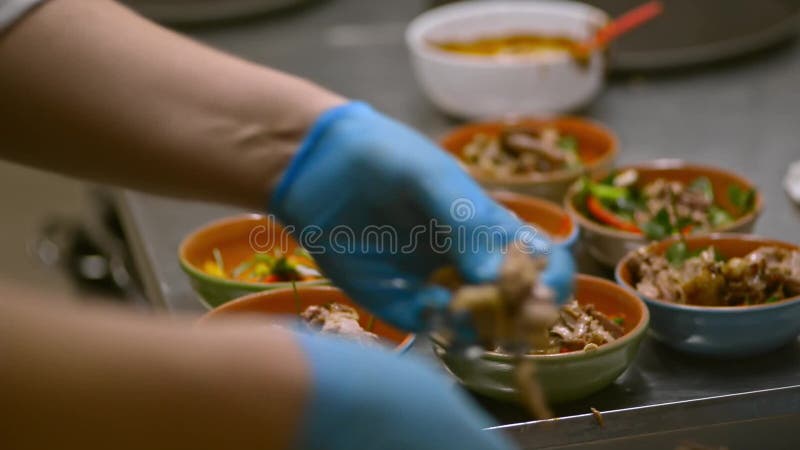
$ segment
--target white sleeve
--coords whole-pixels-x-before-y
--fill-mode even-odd
[[[46,0],[0,0],[0,33],[1,33],[10,27],[20,19],[35,6]]]

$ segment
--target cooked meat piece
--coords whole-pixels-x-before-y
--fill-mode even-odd
[[[466,285],[455,289],[450,308],[457,312],[466,311],[470,313],[477,329],[480,341],[488,348],[493,348],[498,345],[515,347],[519,346],[538,348],[547,345],[548,330],[557,317],[557,312],[553,302],[551,291],[539,283],[539,274],[545,263],[541,258],[533,258],[512,245],[501,268],[500,275],[496,283],[481,285]],[[439,271],[437,276],[441,277],[443,272]]]
[[[533,130],[526,128],[511,128],[503,131],[498,135],[477,134],[462,148],[462,159],[468,164],[492,176],[501,178],[507,176],[525,174],[536,172],[549,172],[581,163],[575,151],[566,151],[558,146],[562,136],[556,128],[547,127],[540,130]]]
[[[596,347],[613,341],[624,334],[624,330],[607,316],[591,305],[582,306],[574,300],[561,307],[558,322],[551,327],[549,331],[550,338],[548,346],[533,352],[543,354],[557,353],[564,350],[571,351],[588,350],[590,346]]]
[[[359,315],[357,311],[351,307],[338,303],[332,303],[324,306],[314,305],[308,307],[300,315],[310,327],[324,334],[331,334],[343,336],[361,342],[377,342],[378,336],[363,329],[359,323]]]
[[[624,334],[624,330],[621,326],[614,322],[607,316],[594,308],[594,305],[588,305],[586,309],[588,314],[592,316],[601,326],[605,330],[610,334],[612,338],[619,338]],[[610,338],[608,341],[611,342]]]
[[[635,213],[635,219],[639,224],[648,222],[663,209],[666,210],[672,223],[677,223],[679,218],[687,218],[696,223],[696,228],[705,229],[709,227],[708,216],[708,209],[713,205],[713,200],[705,195],[702,191],[691,189],[681,182],[675,181],[669,181],[660,178],[645,185],[642,189],[642,193],[647,200],[645,204],[646,209]]]
[[[529,132],[516,130],[510,130],[501,134],[501,142],[505,150],[516,156],[531,154],[547,159],[551,163],[556,165],[566,163],[566,157],[564,153],[557,146],[557,133],[554,139],[547,139],[547,136],[552,136],[552,133],[549,134],[543,133],[542,137],[538,137]]]
[[[734,257],[722,262],[715,250],[711,247],[688,259],[679,266],[670,265],[665,256],[652,254],[646,248],[637,253],[630,266],[639,292],[649,297],[671,302],[707,306],[735,306],[760,304],[800,295],[800,252],[774,247],[761,247],[743,257]]]

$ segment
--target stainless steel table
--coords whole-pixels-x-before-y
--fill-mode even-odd
[[[601,97],[583,113],[605,123],[618,132],[622,144],[621,163],[664,157],[672,157],[733,168],[754,180],[765,195],[766,209],[756,228],[759,234],[800,242],[800,212],[782,191],[780,182],[789,163],[800,158],[800,45],[789,43],[765,53],[702,69],[613,79]],[[641,448],[621,445],[620,436],[659,436],[668,442],[672,434],[692,427],[674,411],[694,408],[700,411],[694,427],[703,425],[703,432],[695,430],[695,436],[726,430],[775,426],[776,430],[788,423],[800,424],[800,392],[788,388],[774,393],[738,394],[800,384],[800,343],[794,343],[772,354],[743,361],[708,361],[679,354],[646,339],[636,363],[614,385],[588,399],[558,408],[560,416],[584,415],[590,406],[606,411],[653,406],[641,410],[607,413],[607,427],[588,426],[586,416],[559,419],[557,426],[550,423],[519,424],[528,420],[522,411],[484,399],[479,400],[503,423],[516,424],[507,429],[529,448],[586,444],[588,448]],[[325,1],[289,14],[226,25],[183,30],[200,40],[255,61],[307,77],[354,98],[363,99],[436,138],[456,123],[434,110],[415,86],[403,41],[403,29],[408,20],[427,8],[429,1]],[[172,311],[200,313],[203,309],[178,265],[176,251],[180,238],[206,221],[238,212],[230,208],[172,200],[131,192],[119,192],[118,203],[138,268],[143,276],[148,297],[158,305]],[[800,437],[787,438],[776,432],[771,437],[781,436],[788,448],[800,448]],[[582,271],[603,273],[580,254]],[[637,414],[650,418],[635,427]],[[761,408],[746,407],[760,401]],[[655,444],[648,448],[674,448]],[[734,409],[739,415],[724,414]]]

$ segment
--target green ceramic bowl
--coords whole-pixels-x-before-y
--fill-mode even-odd
[[[576,275],[576,297],[581,304],[593,303],[602,313],[617,315],[621,314],[625,319],[625,335],[615,341],[590,352],[579,351],[552,355],[528,355],[524,358],[535,361],[540,382],[550,404],[570,401],[585,397],[602,389],[612,383],[630,364],[636,355],[641,340],[645,334],[649,320],[649,314],[644,302],[627,290],[607,280],[586,275]],[[447,342],[437,335],[431,335],[435,352],[456,378],[473,391],[500,400],[516,402],[520,401],[513,373],[518,362],[511,355],[488,351],[473,359],[449,352]]]
[[[181,267],[188,276],[193,289],[198,293],[209,308],[214,308],[236,298],[252,293],[266,290],[292,287],[292,282],[261,283],[237,281],[210,275],[203,270],[203,264],[213,257],[213,249],[219,249],[226,267],[234,267],[257,251],[270,252],[277,249],[286,253],[294,251],[298,246],[285,230],[277,223],[264,216],[255,214],[247,214],[224,219],[210,223],[188,235],[180,245],[178,253]],[[297,282],[297,287],[330,284],[327,279]]]

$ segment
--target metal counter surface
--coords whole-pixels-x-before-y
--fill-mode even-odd
[[[619,162],[626,163],[666,157],[679,158],[731,168],[751,178],[762,191],[767,207],[756,228],[759,234],[800,243],[800,208],[794,206],[782,190],[781,182],[788,164],[800,157],[800,45],[787,43],[767,52],[710,67],[644,76],[612,77],[605,91],[583,114],[607,124],[619,134],[622,146]],[[415,84],[403,40],[405,23],[429,5],[417,0],[364,2],[353,0],[319,2],[291,13],[218,26],[182,30],[197,39],[265,65],[307,77],[351,97],[367,100],[378,108],[421,129],[430,136],[436,138],[457,123],[439,113],[429,104]],[[636,362],[613,386],[585,400],[556,408],[561,416],[587,413],[589,406],[608,411],[790,386],[800,383],[800,342],[764,356],[740,361],[718,361],[699,359],[677,353],[647,338]],[[204,310],[178,265],[176,251],[181,238],[206,221],[238,212],[230,208],[168,199],[122,190],[116,198],[148,298],[171,311],[200,313]],[[558,446],[573,442],[562,431],[533,424],[515,428],[528,448],[541,445]],[[504,424],[528,421],[523,411],[483,399],[478,399]],[[654,420],[642,424],[641,434],[669,428],[670,410],[684,406],[665,405],[664,421]],[[608,275],[581,254],[578,259],[583,272]],[[796,413],[800,409],[797,390],[786,390]],[[595,434],[582,435],[582,441],[601,440],[603,428]],[[424,341],[415,347],[429,354],[429,348]],[[527,430],[542,440],[522,436]],[[767,402],[761,415],[766,415],[771,403]]]

